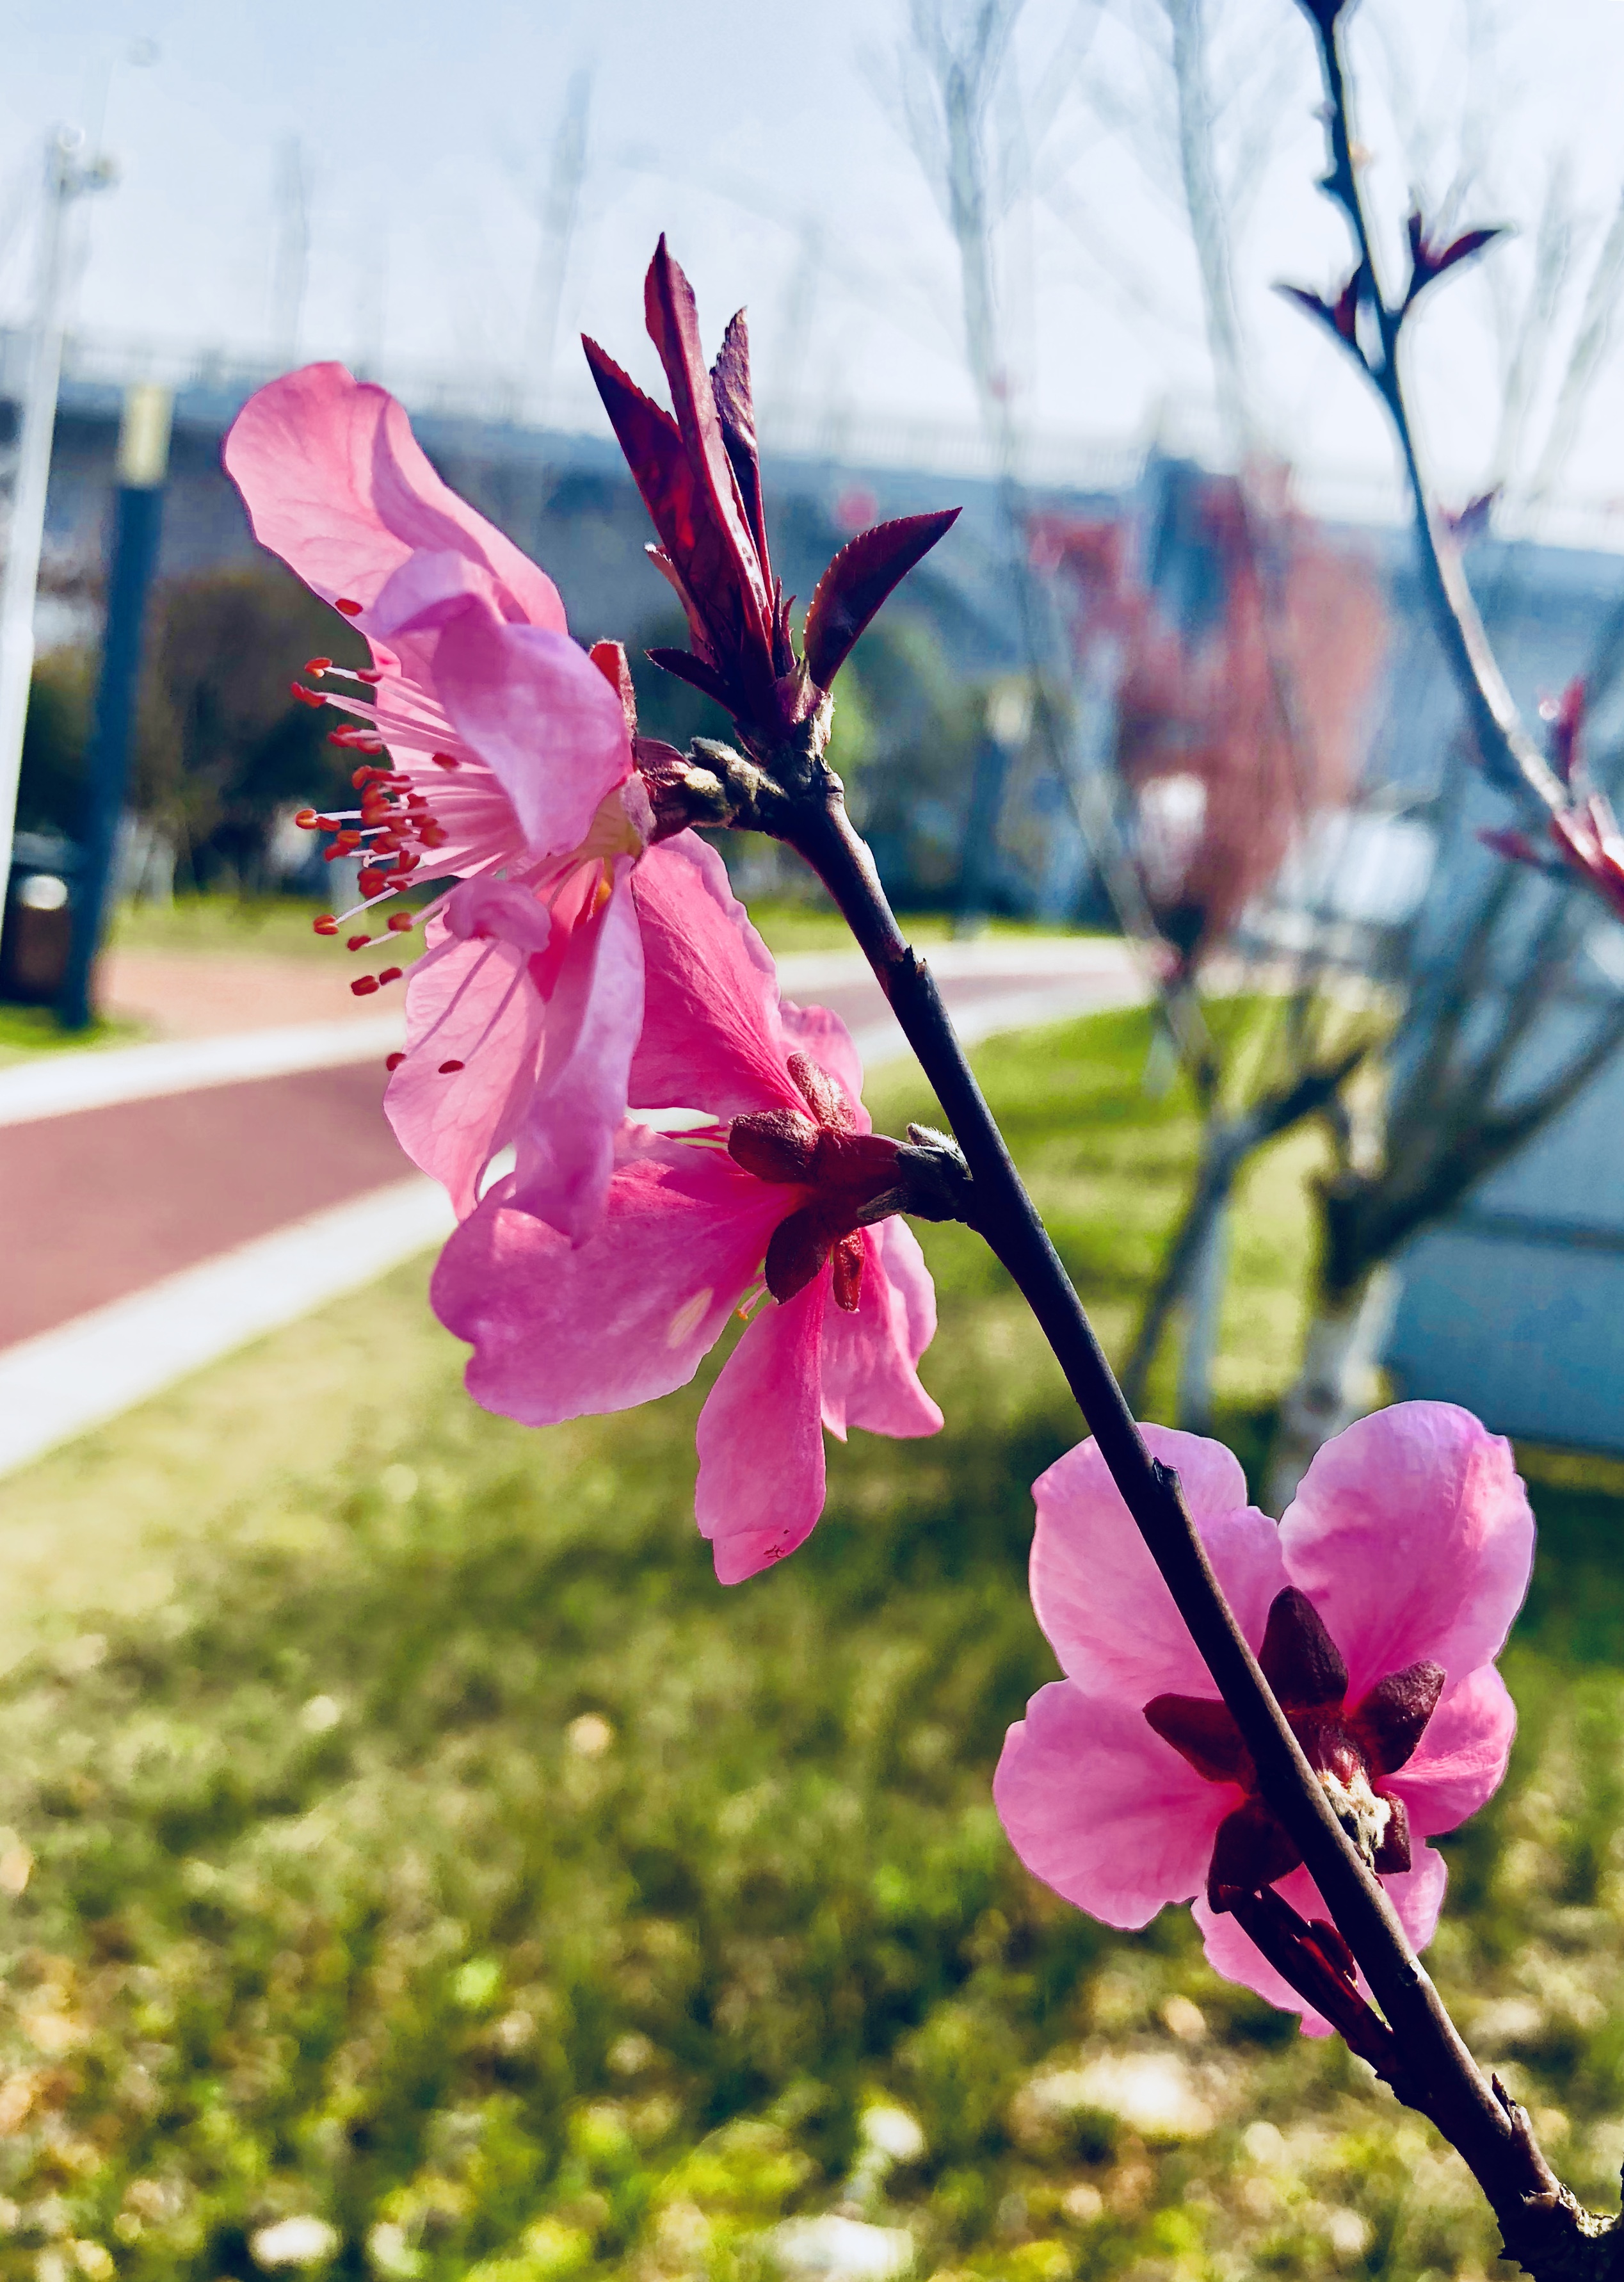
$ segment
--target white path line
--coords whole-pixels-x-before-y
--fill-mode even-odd
[[[225,1354],[375,1278],[450,1234],[454,1216],[441,1188],[417,1176],[293,1223],[0,1353],[0,1473],[9,1472],[152,1395]]]
[[[404,1014],[398,1009],[373,1017],[296,1025],[206,1038],[54,1055],[0,1069],[0,1128],[130,1101],[383,1058],[404,1044]],[[940,981],[1007,974],[1018,989],[1032,991],[1094,983],[1142,996],[1131,953],[1125,944],[1106,938],[986,938],[933,946],[925,955]],[[777,962],[785,990],[802,998],[868,976],[861,952],[794,953]],[[988,1036],[984,1026],[965,1035]]]
[[[223,1036],[55,1055],[0,1069],[0,1126],[27,1122],[129,1101],[382,1058],[404,1044],[404,1015],[398,1010],[389,1015],[230,1034]]]
[[[313,1215],[0,1353],[0,1476],[15,1471],[265,1333],[375,1279],[406,1259],[445,1240],[454,1222],[451,1207],[437,1183],[414,1176]],[[967,1008],[958,1028],[968,1043],[1143,997],[1133,974],[1085,978],[995,997]],[[861,1028],[855,1039],[867,1067],[899,1060],[908,1051],[900,1028],[890,1019]]]
[[[949,1007],[955,1029],[963,1044],[972,1046],[995,1036],[1064,1021],[1088,1013],[1142,1003],[1149,992],[1137,974],[1126,970],[1094,980],[1077,977],[1066,982],[1019,990],[979,1000],[956,1011]],[[888,1015],[854,1032],[854,1040],[866,1068],[873,1069],[909,1052],[896,1019]]]

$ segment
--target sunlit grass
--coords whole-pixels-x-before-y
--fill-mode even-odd
[[[691,1522],[696,1386],[639,1414],[535,1434],[473,1410],[460,1391],[460,1349],[429,1317],[420,1262],[0,1486],[7,1755],[0,1767],[0,1889],[21,1886],[0,1943],[0,2276],[248,2277],[255,2231],[293,2215],[332,2226],[335,2273],[440,2282],[758,2275],[773,2220],[840,2203],[916,2236],[920,2277],[1476,2275],[1494,2240],[1458,2163],[1343,2056],[1210,1975],[1180,1913],[1130,1938],[1095,1928],[1024,1877],[998,1833],[986,1787],[1005,1726],[1053,1668],[1025,1595],[1030,1480],[1079,1431],[1061,1383],[999,1270],[963,1230],[925,1230],[943,1319],[924,1373],[950,1421],[935,1442],[832,1448],[829,1513],[807,1548],[769,1576],[723,1592]],[[1569,2176],[1605,2196],[1624,2133],[1624,1887],[1620,1468],[1538,1458],[1544,1560],[1509,1671],[1525,1715],[1512,1780],[1496,1810],[1450,1849],[1457,1895],[1434,1961],[1470,2033],[1535,2107]],[[1187,1103],[1140,1092],[1147,1019],[1130,1012],[989,1047],[977,1062],[1086,1298],[1120,1342],[1177,1202],[1194,1136]],[[1264,1414],[1294,1361],[1299,1143],[1258,1167],[1239,1209],[1219,1390],[1225,1427],[1255,1461]],[[855,2174],[865,2107],[899,2102],[923,2129],[923,2157]],[[930,1107],[900,1072],[871,1090],[882,1129]]]

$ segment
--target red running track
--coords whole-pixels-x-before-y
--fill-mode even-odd
[[[0,1350],[319,1211],[356,1198],[411,1172],[380,1110],[385,1074],[380,1062],[366,1062],[135,1100],[0,1128]],[[1053,986],[1055,974],[1004,973],[945,980],[944,996],[960,1012],[1025,987]],[[877,984],[856,979],[810,993],[856,1029],[885,1019],[885,1009]],[[1079,1010],[1090,992],[1079,977]]]

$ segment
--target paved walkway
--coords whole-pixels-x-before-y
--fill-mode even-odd
[[[251,984],[186,959],[165,982],[181,1005],[163,1044],[44,1057],[0,1075],[0,1473],[19,1465],[219,1354],[353,1286],[442,1238],[450,1222],[441,1192],[409,1168],[381,1114],[384,1056],[398,1040],[400,1016],[354,1000],[321,967],[285,965],[254,960]],[[951,1010],[967,1041],[1140,998],[1144,993],[1124,946],[1106,940],[998,938],[940,946],[929,955]],[[829,1005],[849,1024],[870,1067],[906,1051],[882,996],[856,954],[805,953],[779,962],[785,995]]]

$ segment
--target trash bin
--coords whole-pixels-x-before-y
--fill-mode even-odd
[[[43,1005],[54,1003],[61,989],[68,959],[74,881],[81,856],[75,844],[58,835],[20,833],[15,837],[0,941],[0,999],[12,1004]]]

